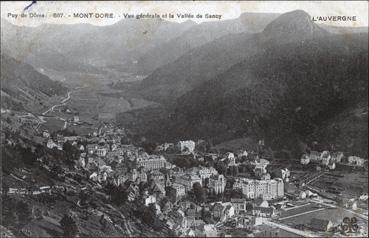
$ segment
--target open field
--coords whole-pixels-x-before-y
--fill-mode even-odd
[[[318,204],[312,203],[303,203],[305,204],[298,205],[295,207],[293,207],[281,212],[280,220],[284,220],[284,219],[288,220],[288,217],[293,216],[295,216],[302,213],[313,211],[315,211],[321,208],[316,205]]]
[[[299,216],[295,216],[284,220],[281,222],[285,224],[289,224],[291,223],[296,225],[299,224],[308,224],[312,218],[316,218],[330,220],[335,225],[337,225],[341,223],[344,217],[353,217],[353,214],[341,208],[325,208],[325,209],[305,214]],[[368,222],[358,217],[357,216],[359,226],[367,229],[368,225]]]
[[[331,188],[338,189],[341,193],[340,197],[344,199],[349,199],[357,197],[364,193],[368,193],[368,172],[362,172],[358,171],[354,173],[350,172],[352,173],[340,171],[338,172],[333,172],[324,175],[320,177],[312,183],[310,185],[317,188],[322,189]],[[335,177],[329,174],[333,174],[339,175]],[[344,177],[337,177],[342,175]]]
[[[47,129],[50,133],[51,132],[57,131],[63,128],[64,123],[65,122],[57,118],[52,117],[48,117],[44,119],[46,122],[40,126],[41,132],[43,129]]]

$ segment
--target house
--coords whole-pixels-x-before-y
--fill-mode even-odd
[[[192,229],[187,229],[184,234],[185,237],[195,237],[196,236],[194,230]]]
[[[307,154],[303,154],[301,157],[300,162],[302,165],[306,165],[310,163],[310,156]]]
[[[265,207],[261,206],[257,206],[255,207],[254,208],[252,214],[255,216],[263,217],[267,217],[269,218],[273,216],[274,214],[274,208],[272,207]]]
[[[161,209],[163,213],[167,214],[173,209],[173,205],[171,201],[167,200],[162,206]]]
[[[314,162],[316,163],[321,161],[321,153],[316,151],[309,151],[309,152],[304,154],[303,156],[307,157],[309,161],[310,162]]]
[[[108,150],[106,148],[102,147],[99,146],[96,150],[96,154],[101,157],[105,157],[107,153]]]
[[[212,175],[209,180],[209,184],[208,186],[215,194],[219,194],[223,193],[226,185],[226,181],[223,175]]]
[[[46,130],[45,129],[42,133],[42,136],[45,138],[49,138],[50,137],[50,133]]]
[[[312,218],[310,222],[309,227],[314,231],[319,231],[326,232],[330,230],[333,226],[332,222],[328,220],[320,219],[316,218]]]
[[[88,153],[90,154],[94,154],[98,147],[98,145],[96,144],[88,144],[86,147]]]
[[[173,143],[163,143],[165,144],[158,145],[155,150],[159,152],[163,151],[167,151],[171,152],[174,151],[174,147],[175,147]]]
[[[284,168],[286,169],[281,169],[281,177],[284,181],[288,182],[289,180],[290,174],[290,170],[289,172],[288,168]]]
[[[150,193],[155,195],[158,200],[162,198],[165,194],[165,188],[158,183],[154,182],[155,183],[151,183],[149,189]]]
[[[79,147],[80,152],[81,151],[84,151],[85,149],[85,147],[81,144]]]
[[[179,184],[182,184],[185,188],[186,192],[191,190],[192,189],[194,184],[196,183],[200,183],[201,186],[202,184],[202,179],[196,174],[184,174],[184,175],[176,177],[175,182]]]
[[[226,154],[226,158],[228,159],[229,163],[228,162],[228,167],[235,166],[237,166],[236,161],[235,155],[234,154],[229,152],[229,153]]]
[[[221,217],[223,213],[223,207],[221,203],[218,203],[214,204],[214,205],[212,209],[212,214],[214,218],[214,219],[219,220]]]
[[[221,221],[226,221],[228,219],[232,218],[235,214],[235,209],[233,205],[231,204],[227,204],[229,205],[226,205],[223,211],[222,218],[221,216]]]
[[[168,213],[167,218],[170,221],[174,224],[173,227],[181,228],[183,229],[188,227],[187,219],[185,215],[182,210],[178,209],[177,211],[173,210]]]
[[[62,148],[56,144],[52,139],[49,139],[47,143],[47,147],[50,149],[56,148],[55,147],[59,149],[60,148]]]
[[[343,152],[333,152],[332,154],[331,152],[331,157],[332,161],[336,162],[337,163],[342,163],[342,161],[344,158],[345,157]]]
[[[248,152],[245,150],[241,151],[240,151],[237,156],[239,158],[247,158],[248,156]]]
[[[201,226],[202,228],[205,224],[206,223],[202,220],[200,219],[196,219],[191,222],[193,223],[189,223],[189,226],[194,229],[196,230],[194,231],[198,230],[201,230]]]
[[[164,174],[157,170],[152,170],[149,174],[149,180],[151,180],[151,179],[155,181],[155,182],[162,183],[164,186],[164,182],[165,178]]]
[[[302,191],[301,191],[299,195],[299,198],[302,199],[306,199],[307,195],[306,192]]]
[[[331,156],[329,151],[323,151],[321,154],[320,159],[321,163],[326,166],[328,166],[329,163],[331,159]]]
[[[196,237],[217,237],[217,231],[215,226],[213,225],[215,224],[204,224],[201,222],[198,223],[201,224],[197,226],[195,230],[195,233]]]
[[[336,168],[336,164],[332,159],[330,162],[329,160],[328,167],[330,170],[334,170]]]
[[[258,217],[250,216],[241,216],[243,217],[238,217],[237,222],[236,224],[237,228],[245,228],[249,230],[253,230],[251,229],[255,226],[261,225],[262,223],[262,218]]]
[[[128,201],[134,201],[139,194],[139,187],[133,183],[131,183],[127,190],[128,196]]]
[[[194,152],[195,148],[196,145],[194,141],[190,140],[186,140],[188,141],[180,141],[177,143],[177,147],[180,152],[180,153],[185,154],[192,154]]]
[[[259,225],[257,228],[257,229],[253,234],[254,237],[284,237],[279,234],[280,233],[280,229],[275,227],[267,226],[263,225]]]
[[[232,197],[231,202],[235,209],[235,214],[239,215],[242,214],[246,214],[247,210],[246,207],[246,203],[247,205],[246,199],[243,199],[233,198]]]
[[[198,173],[200,177],[203,181],[204,183],[206,179],[209,178],[213,175],[217,175],[218,173],[218,172],[215,168],[211,167],[209,168],[205,167],[201,167],[198,171]]]
[[[360,167],[364,167],[365,160],[364,159],[357,156],[349,156],[348,159],[348,163],[351,165]]]
[[[185,189],[185,187],[183,185],[175,183],[174,182],[171,186],[166,188],[166,196],[174,203],[179,199],[185,195],[186,194]]]

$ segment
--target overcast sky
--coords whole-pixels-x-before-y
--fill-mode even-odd
[[[45,23],[71,24],[76,23],[88,23],[98,25],[105,25],[112,24],[122,19],[123,13],[136,14],[142,13],[161,14],[170,13],[177,14],[175,13],[210,14],[218,14],[222,15],[221,20],[237,18],[242,12],[269,12],[282,13],[298,9],[304,10],[312,16],[356,16],[356,22],[325,22],[328,24],[343,26],[368,26],[368,1],[287,1],[283,2],[279,1],[243,1],[239,2],[235,1],[227,2],[186,1],[180,2],[150,2],[146,1],[136,2],[95,2],[91,1],[83,2],[75,2],[71,1],[65,2],[59,2],[55,1],[43,2],[39,1],[28,9],[26,13],[50,14],[47,18],[16,18],[8,17],[8,13],[21,14],[25,6],[29,5],[31,1],[17,2],[5,2],[1,1],[1,17],[14,24],[30,26],[36,26]],[[53,13],[62,13],[66,16],[74,13],[86,13],[113,13],[116,17],[113,19],[83,19],[68,17],[56,19],[49,16]],[[196,22],[209,21],[209,19],[191,19]],[[173,19],[166,19],[181,22],[189,19],[180,20],[176,17]]]

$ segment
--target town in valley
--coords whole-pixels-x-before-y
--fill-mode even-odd
[[[0,137],[1,159],[1,237],[297,237],[368,237],[368,25],[368,2],[289,1],[253,3],[246,1],[214,2],[208,1],[184,2],[54,2],[34,1],[30,3],[3,1],[1,5],[1,98]],[[337,11],[343,16],[331,15]]]

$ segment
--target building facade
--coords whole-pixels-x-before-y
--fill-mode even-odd
[[[267,180],[240,179],[234,183],[234,188],[242,189],[241,190],[242,192],[247,198],[251,199],[258,198],[262,198],[265,200],[269,200],[282,197],[284,196],[284,184],[282,179],[278,178],[277,179]]]
[[[148,158],[143,158],[141,157],[137,158],[136,163],[137,161],[137,168],[142,167],[140,166],[144,167],[145,170],[154,170],[166,167],[167,163],[166,159],[162,156],[152,156]]]

